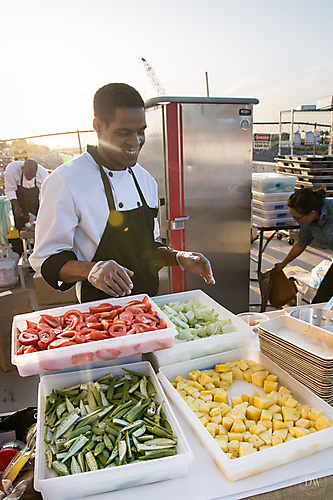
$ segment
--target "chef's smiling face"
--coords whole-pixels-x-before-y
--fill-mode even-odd
[[[100,155],[112,165],[112,169],[117,170],[123,170],[129,167],[133,167],[137,162],[139,153],[145,142],[145,133],[146,127],[145,112],[144,108],[117,108],[114,116],[108,125],[102,122],[99,118],[95,117],[93,124],[95,130],[98,136],[98,151]]]

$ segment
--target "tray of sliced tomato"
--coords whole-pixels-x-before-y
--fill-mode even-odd
[[[78,366],[137,355],[156,350],[173,347],[176,333],[175,327],[149,296],[143,294],[131,297],[114,299],[110,297],[110,301],[95,301],[68,307],[62,307],[20,315],[13,317],[12,334],[12,362],[17,368],[21,376],[26,376],[40,373],[64,370]]]

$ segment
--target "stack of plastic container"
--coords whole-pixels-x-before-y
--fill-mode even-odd
[[[289,176],[271,172],[266,173],[252,173],[252,223],[260,227],[283,227],[296,225],[289,211],[288,204],[288,199],[292,192],[294,192],[297,178],[296,176]]]

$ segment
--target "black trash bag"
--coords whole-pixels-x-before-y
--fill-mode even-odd
[[[21,410],[19,410],[10,415],[3,418],[0,422],[0,432],[14,430],[16,434],[16,439],[25,443],[27,438],[27,433],[30,428],[37,423],[37,407],[28,407]]]

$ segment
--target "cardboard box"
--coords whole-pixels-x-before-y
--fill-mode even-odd
[[[36,299],[37,304],[40,306],[49,305],[64,304],[73,304],[78,302],[74,287],[67,291],[62,292],[53,288],[41,277],[34,276],[33,281]]]
[[[11,334],[13,317],[20,314],[28,313],[33,311],[30,299],[30,294],[28,289],[16,289],[12,290],[8,290],[0,293],[0,367],[5,371],[10,371],[16,367],[10,363],[11,355]]]

